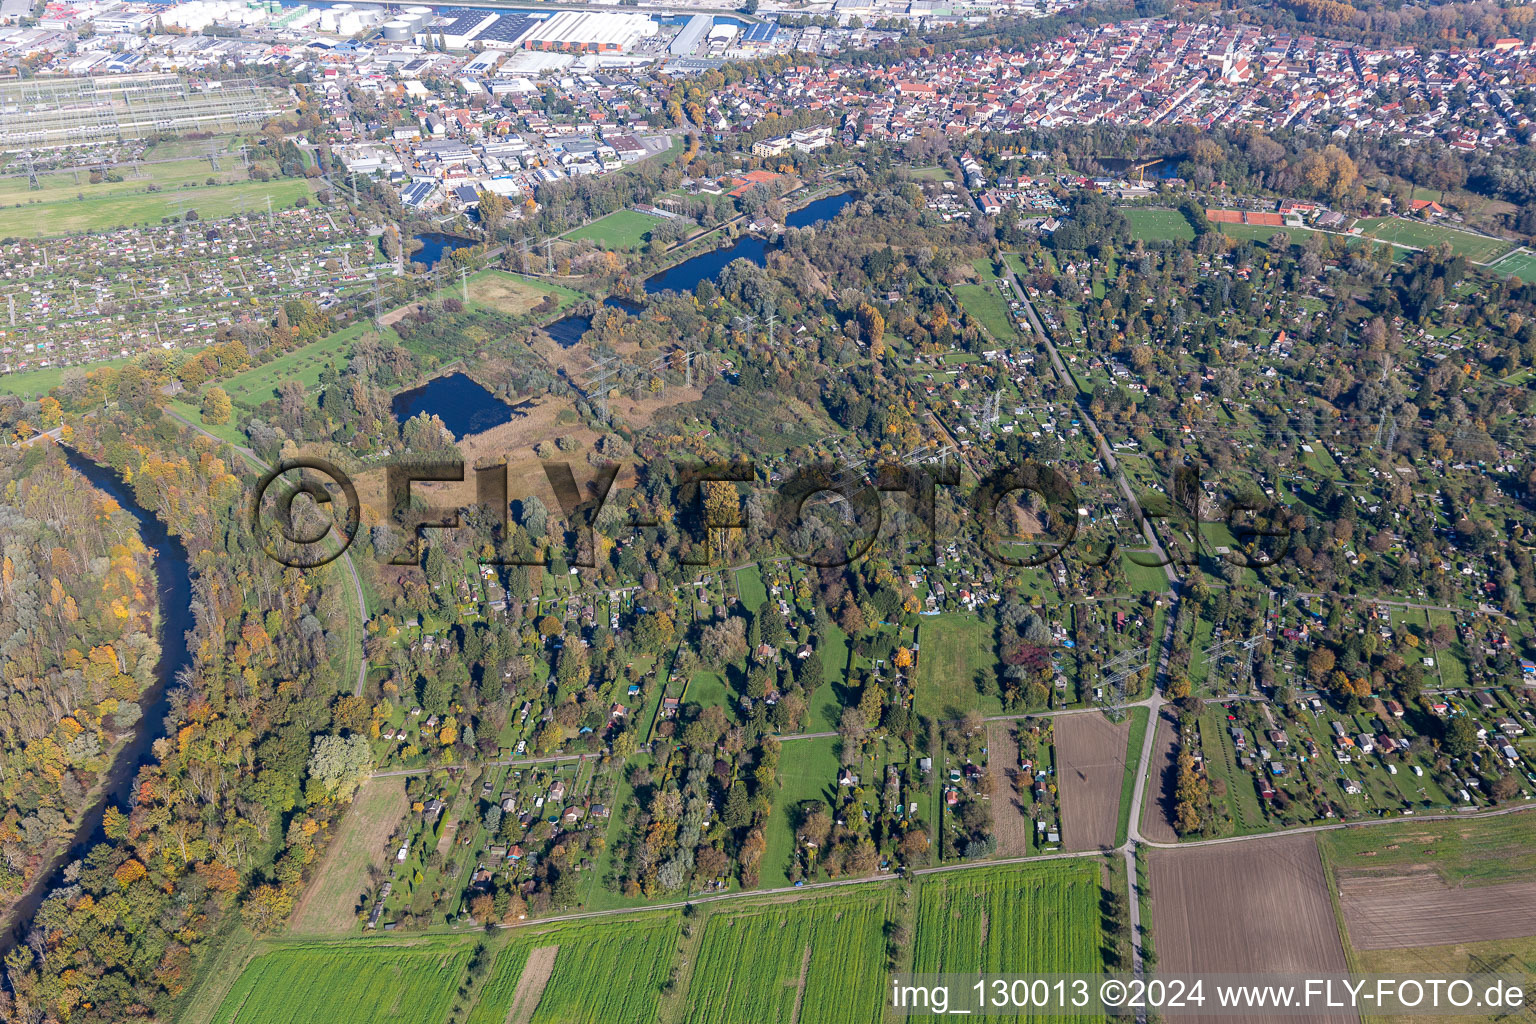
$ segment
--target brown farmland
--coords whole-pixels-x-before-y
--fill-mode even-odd
[[[1015,722],[988,722],[987,727],[988,751],[988,770],[992,777],[992,808],[999,855],[1006,857],[1023,856],[1030,854],[1030,834],[1035,826],[1016,788],[1020,777],[1018,743],[1014,734]]]
[[[1149,841],[1170,843],[1178,841],[1178,837],[1173,827],[1174,807],[1174,794],[1176,782],[1176,715],[1166,708],[1158,717],[1145,796],[1145,804],[1140,823],[1140,834]]]
[[[1054,720],[1054,733],[1058,762],[1057,772],[1061,806],[1063,850],[1074,851],[1113,848],[1115,844],[1121,791],[1123,786],[1129,733],[1129,719],[1117,725],[1098,713],[1061,715]]]
[[[1180,850],[1156,849],[1150,855],[1153,931],[1159,971],[1165,974],[1348,972],[1315,838],[1304,835],[1212,845]],[[1359,1021],[1356,1013],[1284,1018],[1288,1021]],[[1261,1023],[1266,1016],[1223,1015],[1222,1021]]]
[[[1390,949],[1536,936],[1536,881],[1484,886],[1451,887],[1433,872],[1425,871],[1389,877],[1339,876],[1340,902],[1352,947],[1367,950]]]

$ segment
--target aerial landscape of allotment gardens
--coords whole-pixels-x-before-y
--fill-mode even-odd
[[[818,0],[441,7],[206,0],[0,0],[0,1020],[37,1024],[761,1024],[877,1024],[902,1018],[893,977],[1534,974],[1536,949],[1536,8],[1508,2]],[[1379,1008],[1337,1005],[1296,1020],[1397,1021]],[[1536,1020],[1508,1007],[1464,1012],[1456,1020]]]

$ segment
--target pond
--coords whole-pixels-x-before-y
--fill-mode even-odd
[[[644,285],[647,295],[669,290],[692,292],[702,280],[716,280],[721,270],[737,259],[746,259],[759,266],[765,265],[768,242],[746,234],[729,246],[703,253],[648,278]],[[817,200],[787,215],[786,226],[799,228],[830,220],[858,197],[858,193],[850,191]]]
[[[592,326],[592,318],[579,314],[572,314],[553,322],[542,329],[562,347],[568,348],[577,343]],[[619,296],[610,296],[603,301],[604,307],[620,310],[631,315],[639,315],[644,306]]]
[[[477,244],[476,240],[459,236],[435,232],[429,232],[413,236],[422,243],[422,247],[410,255],[410,262],[428,267],[432,266],[456,249],[469,247]]]
[[[396,421],[402,424],[421,413],[439,417],[456,439],[482,432],[528,414],[521,409],[525,403],[515,406],[509,404],[463,373],[457,372],[429,380],[426,384],[394,396],[391,405]]]

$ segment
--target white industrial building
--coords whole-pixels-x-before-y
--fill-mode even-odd
[[[623,52],[642,39],[655,36],[659,30],[658,24],[647,15],[623,13],[567,11],[534,23],[516,41],[523,49],[601,52]]]

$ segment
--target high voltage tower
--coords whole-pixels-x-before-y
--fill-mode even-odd
[[[1215,643],[1205,649],[1204,653],[1207,666],[1207,682],[1210,682],[1210,670],[1216,663],[1213,655],[1229,653],[1236,657],[1239,651],[1243,655],[1236,678],[1245,680],[1251,676],[1253,649],[1268,638],[1263,633],[1249,638],[1239,638],[1235,637]]]
[[[1118,720],[1123,713],[1126,700],[1125,682],[1143,670],[1150,647],[1142,646],[1125,652],[1105,663],[1100,668],[1102,684],[1100,701],[1111,718]]]

